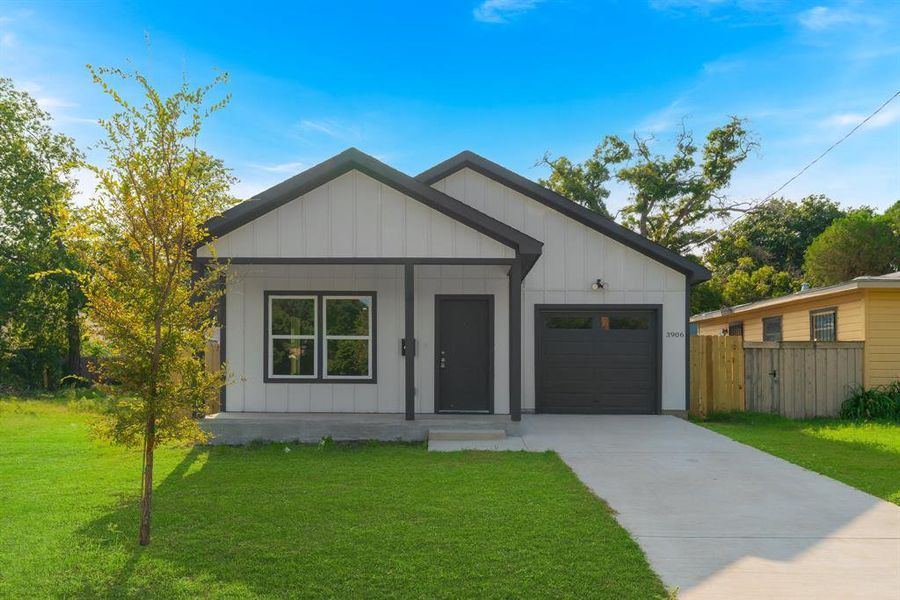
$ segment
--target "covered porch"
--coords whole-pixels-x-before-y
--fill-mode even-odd
[[[521,418],[521,316],[523,259],[518,256],[506,258],[447,258],[227,257],[230,272],[224,283],[226,290],[220,309],[219,359],[229,370],[229,385],[222,390],[219,413],[208,419],[210,431],[246,426],[248,433],[240,433],[241,439],[258,439],[253,432],[260,428],[272,431],[264,439],[277,439],[281,435],[294,435],[288,439],[318,440],[324,435],[330,435],[372,424],[369,439],[423,439],[429,427],[466,426],[471,422],[518,422]],[[272,288],[302,293],[316,289],[340,290],[349,293],[386,286],[385,292],[378,291],[378,329],[373,346],[373,378],[363,382],[322,381],[310,382],[280,382],[259,375],[260,366],[250,361],[263,337],[257,324],[264,319],[261,303]],[[444,414],[436,400],[440,363],[435,339],[436,313],[435,300],[445,295],[462,298],[491,296],[492,318],[498,320],[490,349],[492,398],[490,410]],[[329,387],[337,394],[372,392],[396,399],[388,402],[353,403],[351,408],[314,402]],[[265,401],[280,394],[292,397],[298,389],[306,389],[313,402],[290,404]],[[466,273],[491,273],[480,280]],[[397,426],[402,421],[422,423],[406,427]],[[360,439],[357,431],[344,439]],[[276,420],[284,421],[284,426],[272,426]]]

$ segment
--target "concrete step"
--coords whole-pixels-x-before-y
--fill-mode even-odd
[[[499,429],[428,429],[428,441],[461,441],[484,440],[502,440],[507,438],[505,430]]]

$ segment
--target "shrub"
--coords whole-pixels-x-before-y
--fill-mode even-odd
[[[900,381],[895,381],[888,385],[875,387],[867,389],[860,387],[842,404],[840,415],[842,419],[862,420],[881,419],[900,422]]]

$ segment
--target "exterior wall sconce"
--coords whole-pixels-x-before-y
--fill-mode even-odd
[[[596,291],[598,290],[605,289],[608,287],[608,283],[599,278],[594,282],[592,283],[591,288]]]

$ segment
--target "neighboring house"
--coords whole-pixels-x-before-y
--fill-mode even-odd
[[[231,376],[225,390],[222,411],[258,412],[404,413],[409,420],[419,413],[497,413],[519,420],[522,412],[589,413],[639,413],[684,412],[687,407],[687,326],[690,285],[710,277],[704,268],[484,158],[466,151],[412,178],[355,149],[350,149],[236,206],[208,223],[216,257],[230,263],[224,302],[220,350]],[[205,245],[197,250],[198,261],[210,260],[213,250]]]
[[[808,289],[788,295],[695,315],[691,319],[691,326],[696,326],[698,335],[742,335],[745,341],[755,342],[768,341],[865,342],[863,364],[864,382],[866,386],[882,385],[900,379],[900,271],[886,275],[859,277],[850,281],[826,287]]]

